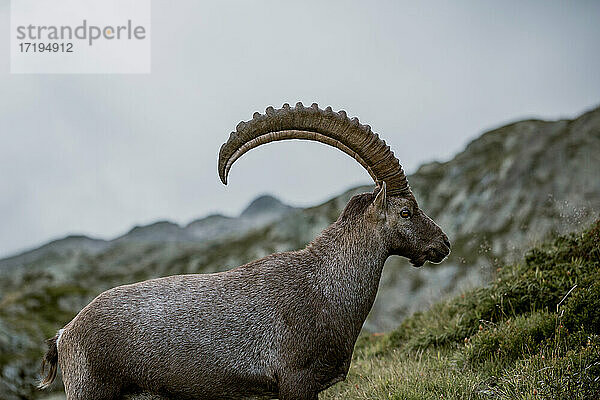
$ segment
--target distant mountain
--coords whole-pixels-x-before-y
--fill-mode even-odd
[[[192,222],[184,228],[196,241],[214,240],[225,237],[235,235],[242,235],[252,230],[271,223],[281,218],[295,209],[285,204],[272,196],[268,195],[264,195],[257,198],[242,212],[238,218],[233,218],[216,214]]]
[[[0,260],[0,275],[8,273],[13,269],[27,265],[45,257],[50,254],[54,254],[62,256],[66,256],[72,253],[78,253],[95,254],[107,248],[109,242],[104,240],[91,238],[81,235],[71,235],[64,238],[55,240],[43,245],[38,248],[5,258]]]
[[[549,121],[531,120],[517,122],[488,132],[473,141],[451,161],[425,164],[408,178],[420,205],[448,234],[453,245],[452,254],[444,264],[414,269],[402,258],[392,257],[387,261],[374,307],[365,325],[366,331],[392,330],[407,314],[423,309],[440,298],[491,279],[501,261],[512,260],[524,249],[550,235],[579,229],[598,218],[600,208],[600,107],[572,120]],[[136,228],[111,242],[82,237],[70,237],[49,243],[37,249],[0,261],[0,398],[12,399],[41,395],[30,387],[43,350],[43,340],[65,324],[98,293],[113,286],[171,274],[221,271],[272,253],[301,248],[335,219],[353,194],[373,190],[372,185],[353,189],[318,206],[304,209],[292,208],[269,196],[258,197],[237,217],[213,215],[182,226],[166,221]]]
[[[247,208],[241,213],[240,217],[247,219],[259,219],[263,220],[271,218],[276,219],[292,210],[293,208],[284,204],[273,196],[268,195],[264,195],[257,198],[249,204]]]
[[[273,196],[263,195],[252,201],[239,217],[229,217],[217,214],[193,221],[184,227],[169,221],[160,221],[146,225],[133,227],[129,232],[112,240],[105,240],[95,239],[80,235],[74,235],[52,241],[38,248],[10,257],[0,260],[0,276],[7,276],[13,273],[19,275],[22,271],[14,271],[14,269],[26,266],[34,267],[46,265],[49,258],[53,260],[57,257],[65,260],[74,257],[89,256],[97,254],[116,247],[131,246],[137,248],[141,245],[174,243],[185,244],[194,244],[224,239],[229,237],[240,236],[269,224],[295,210],[295,208],[284,204]],[[0,285],[0,296],[2,293],[2,285]]]

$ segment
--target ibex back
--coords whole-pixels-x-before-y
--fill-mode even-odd
[[[280,109],[267,108],[265,115],[256,113],[251,121],[241,123],[220,150],[218,170],[224,184],[232,164],[247,151],[259,145],[283,139],[308,139],[334,146],[352,156],[365,167],[376,183],[375,192],[356,195],[351,199],[338,219],[302,250],[271,255],[222,273],[171,276],[113,288],[99,295],[49,341],[50,348],[43,363],[50,368],[40,387],[47,387],[54,378],[59,364],[68,400],[117,399],[126,395],[149,394],[165,399],[239,399],[246,398],[317,399],[320,391],[344,379],[348,371],[355,342],[375,298],[384,262],[392,254],[408,257],[416,267],[427,261],[440,262],[450,253],[450,243],[441,229],[419,209],[400,164],[387,145],[355,118],[350,120],[343,111],[322,110],[315,104],[308,108],[299,103],[293,108],[286,104]]]

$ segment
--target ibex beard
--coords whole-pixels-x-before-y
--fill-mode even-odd
[[[271,255],[221,273],[178,275],[113,288],[99,295],[49,341],[49,349],[42,364],[50,369],[40,385],[43,389],[52,383],[59,365],[68,400],[116,399],[128,395],[144,394],[164,399],[239,399],[248,398],[317,399],[318,393],[346,377],[357,337],[374,301],[385,260],[391,255],[407,256],[416,267],[428,261],[439,263],[451,252],[447,235],[418,207],[399,162],[389,148],[369,127],[347,117],[344,111],[321,110],[316,104],[306,108],[299,102],[294,108],[286,104],[278,111],[269,106],[264,115],[256,113],[251,121],[240,123],[220,150],[218,168],[221,179],[225,185],[231,165],[246,152],[262,144],[285,139],[302,139],[318,141],[335,147],[354,157],[368,172],[376,183],[375,191],[353,196],[338,219],[302,250]]]

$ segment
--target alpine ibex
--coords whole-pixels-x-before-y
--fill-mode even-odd
[[[40,386],[47,387],[54,379],[59,364],[68,400],[116,399],[126,395],[148,394],[165,399],[231,399],[250,398],[317,399],[320,391],[344,379],[348,371],[355,342],[375,298],[384,262],[391,255],[407,256],[416,267],[428,261],[439,263],[449,254],[450,244],[446,235],[418,206],[398,160],[382,140],[356,118],[349,119],[344,111],[320,110],[316,104],[306,108],[299,102],[294,108],[286,104],[279,110],[268,107],[265,116],[255,112],[252,121],[240,123],[220,150],[218,168],[221,180],[225,185],[231,165],[246,152],[262,144],[285,139],[307,139],[331,145],[354,157],[368,172],[377,184],[374,192],[355,195],[348,203],[338,219],[302,250],[271,255],[221,273],[171,276],[113,288],[99,295],[49,341],[49,349],[42,364],[50,367]]]

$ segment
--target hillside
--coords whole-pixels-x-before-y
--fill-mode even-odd
[[[600,181],[595,174],[600,168],[600,107],[575,119],[549,122],[534,120],[517,122],[483,134],[449,162],[426,164],[408,178],[421,206],[448,234],[453,244],[453,251],[449,259],[441,265],[414,269],[402,258],[391,257],[386,264],[377,300],[365,326],[367,332],[388,331],[395,328],[407,315],[426,308],[440,299],[489,281],[503,262],[516,260],[526,248],[553,234],[579,230],[597,218],[600,207]],[[180,226],[168,221],[137,227],[121,237],[108,241],[76,236],[54,241],[34,250],[0,261],[0,392],[6,399],[39,396],[31,387],[43,349],[43,339],[51,336],[97,294],[113,286],[171,274],[221,271],[274,252],[300,248],[337,217],[352,194],[373,189],[366,186],[351,190],[316,207],[297,209],[285,205],[270,196],[257,199],[238,217],[214,215]]]
[[[577,234],[561,237],[529,251],[519,263],[500,267],[496,278],[487,286],[470,290],[448,301],[437,303],[430,310],[410,316],[395,330],[388,334],[363,336],[357,343],[348,379],[344,382],[329,389],[322,399],[401,399],[406,400],[447,399],[558,399],[591,400],[600,398],[600,219],[588,229]]]

